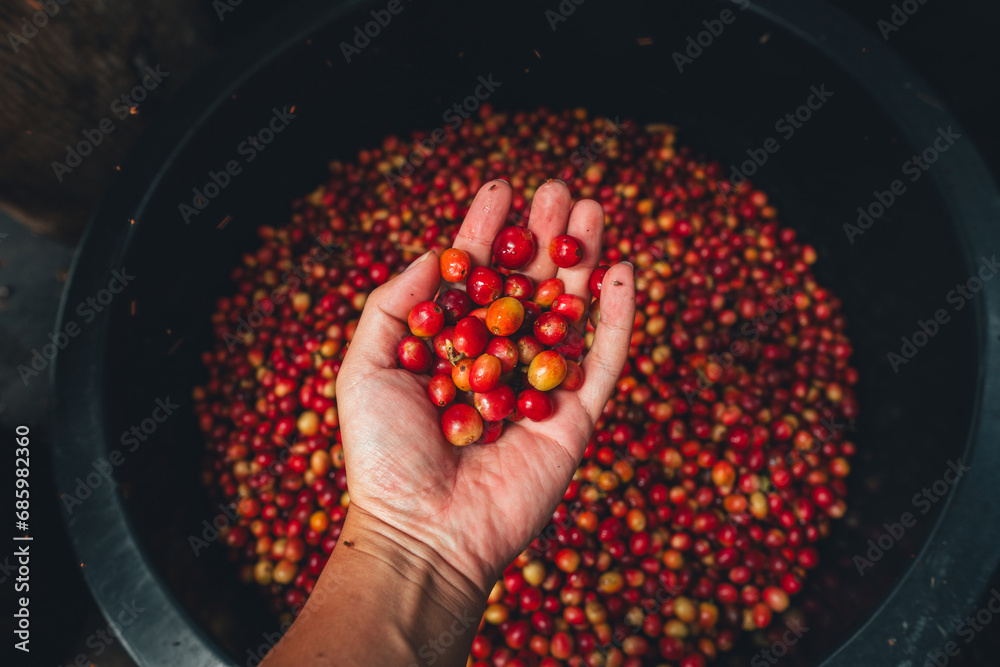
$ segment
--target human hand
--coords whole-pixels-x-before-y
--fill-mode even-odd
[[[399,543],[402,551],[422,560],[429,555],[449,566],[459,597],[484,600],[505,567],[531,542],[551,517],[583,455],[587,442],[626,360],[634,317],[634,279],[631,265],[624,263],[611,267],[603,281],[600,322],[592,346],[584,360],[585,383],[578,391],[553,390],[554,413],[547,421],[508,423],[496,443],[455,448],[442,435],[438,410],[427,398],[428,376],[417,375],[397,367],[397,345],[408,332],[407,315],[415,304],[434,297],[440,282],[438,255],[430,252],[370,295],[338,377],[337,396],[351,504],[348,517],[352,530],[386,536]],[[566,184],[551,180],[537,189],[527,226],[536,236],[538,251],[533,261],[521,271],[537,282],[554,276],[563,280],[567,293],[577,294],[589,302],[589,276],[598,263],[605,219],[599,203],[586,199],[573,204]],[[505,223],[511,202],[511,187],[504,181],[491,181],[479,191],[453,245],[468,252],[474,266],[490,264],[492,240]],[[556,268],[546,251],[551,239],[566,232],[582,240],[584,257],[576,267]]]

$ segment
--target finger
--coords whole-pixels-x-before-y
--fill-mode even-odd
[[[583,363],[585,379],[583,386],[578,390],[580,400],[594,423],[599,418],[611,394],[627,358],[635,316],[635,291],[633,267],[626,261],[612,267],[607,273],[603,281],[601,293],[601,318],[595,333],[594,341]]]
[[[578,239],[582,243],[583,255],[580,262],[574,267],[559,269],[556,276],[564,282],[566,293],[579,295],[589,303],[589,279],[592,272],[597,266],[599,261],[605,223],[605,216],[601,205],[593,200],[581,200],[574,205],[570,214],[568,227],[566,233]]]
[[[401,339],[409,333],[407,320],[410,310],[420,302],[433,298],[440,281],[440,275],[436,252],[429,251],[412,263],[404,272],[373,291],[368,298],[349,348],[345,363],[352,356],[381,368],[395,368],[397,364],[397,348]]]
[[[550,242],[557,236],[565,232],[572,202],[570,192],[565,183],[555,180],[550,180],[540,186],[532,199],[529,217],[528,227],[535,237],[537,249],[535,259],[520,271],[527,275],[536,283],[555,276],[557,268],[551,259],[548,250]]]
[[[483,185],[477,193],[456,237],[453,247],[466,251],[470,256],[473,266],[489,266],[492,259],[492,246],[494,238],[503,226],[508,214],[511,203],[512,193],[510,185],[504,181],[497,179]]]

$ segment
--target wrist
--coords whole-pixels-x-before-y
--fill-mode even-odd
[[[355,560],[384,573],[394,584],[420,596],[450,615],[460,617],[471,609],[483,610],[490,591],[472,580],[454,566],[425,541],[404,532],[353,504],[348,512],[340,538],[334,554],[341,558]]]
[[[433,655],[437,664],[450,667],[464,665],[485,608],[487,595],[424,542],[391,526],[353,504],[349,511],[339,540],[309,600],[306,611],[313,610],[311,621],[322,618],[354,630],[346,633],[337,644],[350,648],[340,653],[340,665],[398,664],[403,666],[427,664]],[[379,619],[378,627],[358,628],[355,621],[359,619]],[[372,650],[377,652],[378,660],[372,662]]]
[[[405,534],[353,505],[348,513],[340,539],[301,613],[282,639],[271,650],[263,664],[269,667],[297,667],[301,664],[358,667],[373,665],[415,666],[435,663],[444,667],[464,666],[486,604],[486,596],[423,542]]]

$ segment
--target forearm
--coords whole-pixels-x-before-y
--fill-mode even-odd
[[[297,667],[313,665],[411,667],[431,664],[457,667],[464,666],[485,605],[485,594],[424,545],[352,507],[348,513],[340,540],[299,617],[262,663],[262,667]]]

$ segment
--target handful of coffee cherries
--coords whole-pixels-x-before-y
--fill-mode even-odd
[[[499,438],[506,422],[516,422],[523,418],[540,422],[552,416],[555,406],[548,392],[558,388],[574,392],[583,385],[584,328],[589,314],[592,326],[598,325],[601,284],[608,266],[597,267],[590,276],[590,289],[595,303],[589,304],[580,296],[566,293],[563,281],[554,277],[538,283],[517,271],[532,262],[537,251],[534,234],[524,227],[508,226],[497,235],[491,247],[496,268],[482,266],[472,267],[469,254],[453,247],[440,254],[441,277],[452,286],[443,288],[434,301],[424,301],[413,307],[408,316],[409,334],[398,345],[400,366],[416,374],[431,373],[427,396],[442,410],[441,425],[445,438],[455,446],[492,443]],[[561,269],[578,265],[583,254],[581,241],[571,235],[561,235],[552,240],[548,250],[552,261]]]

